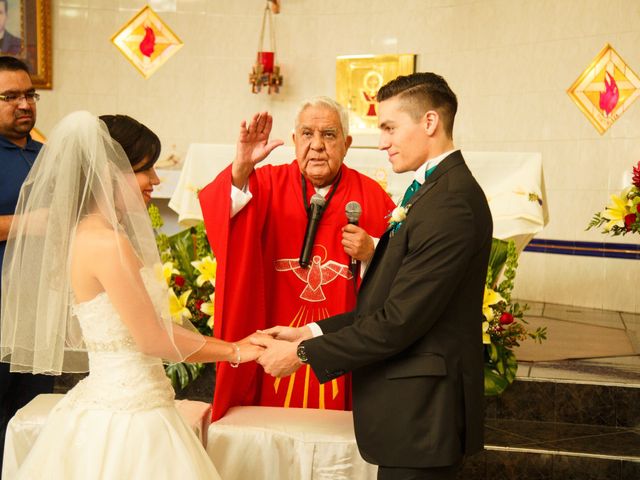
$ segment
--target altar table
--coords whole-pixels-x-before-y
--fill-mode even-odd
[[[211,424],[208,433],[207,451],[223,480],[319,480],[323,479],[342,480],[375,480],[377,476],[377,466],[366,463],[359,454],[355,439],[351,412],[344,411],[292,408],[246,406],[231,408],[223,418]]]
[[[541,154],[536,152],[482,152],[462,151],[467,164],[486,194],[494,222],[494,237],[505,240],[514,240],[520,252],[533,237],[541,231],[548,222],[548,208],[543,174]],[[203,220],[197,196],[198,191],[211,182],[233,160],[235,153],[235,145],[223,144],[190,144],[184,163],[173,191],[165,191],[164,195],[171,198],[168,206],[178,214],[178,222],[186,227]],[[391,195],[396,202],[413,179],[413,172],[393,174],[386,152],[375,149],[351,147],[345,158],[345,164],[378,181]],[[277,164],[290,163],[295,157],[294,147],[284,146],[275,149],[263,163]]]

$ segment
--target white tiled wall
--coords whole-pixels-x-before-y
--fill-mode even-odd
[[[636,72],[640,74],[640,0],[282,0],[281,14],[276,17],[279,62],[283,70],[285,85],[279,95],[251,95],[247,79],[257,47],[264,0],[162,0],[150,2],[186,45],[147,81],[142,77],[110,43],[110,36],[146,2],[139,0],[59,0],[53,2],[54,60],[54,90],[42,92],[38,126],[46,134],[61,116],[76,109],[87,109],[95,113],[125,113],[137,118],[155,130],[164,142],[164,155],[174,149],[182,157],[191,142],[233,143],[240,120],[264,108],[275,114],[274,136],[289,140],[296,104],[305,97],[320,94],[335,95],[335,56],[348,54],[417,53],[418,69],[443,73],[459,97],[460,105],[455,131],[456,143],[468,150],[539,151],[543,157],[551,220],[541,237],[566,240],[603,241],[602,234],[583,231],[593,213],[606,205],[609,191],[621,189],[623,176],[640,157],[640,101],[636,104],[602,137],[567,96],[566,90],[607,42],[611,44]],[[638,261],[523,253],[516,289],[520,298],[639,312],[640,304],[635,282],[640,266]],[[636,242],[638,237],[627,237],[611,241]]]

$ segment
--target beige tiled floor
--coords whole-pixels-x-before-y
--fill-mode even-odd
[[[522,378],[554,379],[564,381],[589,382],[634,385],[640,386],[640,315],[629,313],[588,309],[563,305],[547,304],[519,300],[520,303],[527,303],[530,307],[525,316],[529,321],[530,330],[540,326],[547,326],[549,338],[540,345],[527,339],[516,352],[519,361],[518,376]]]

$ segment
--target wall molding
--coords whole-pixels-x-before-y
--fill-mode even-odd
[[[529,252],[570,255],[610,258],[640,260],[640,245],[636,244],[601,242],[592,242],[570,241],[548,239],[534,238],[529,243],[523,250]]]

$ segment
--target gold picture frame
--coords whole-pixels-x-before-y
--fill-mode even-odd
[[[34,87],[41,89],[52,89],[52,58],[51,35],[51,0],[7,0],[6,6],[2,4],[6,20],[3,38],[0,44],[0,55],[9,55],[14,56],[22,60],[28,65],[30,74]]]
[[[611,127],[640,95],[640,79],[620,56],[610,44],[606,45],[566,92],[601,135]]]
[[[135,68],[147,79],[153,74],[172,56],[182,47],[183,43],[158,15],[148,4],[137,13],[111,38],[112,42]]]
[[[401,75],[407,75],[415,72],[416,54],[386,54],[384,55],[368,55],[338,56],[336,62],[336,99],[349,111],[349,124],[351,132],[377,132],[377,103],[376,99],[377,91],[386,83]]]

